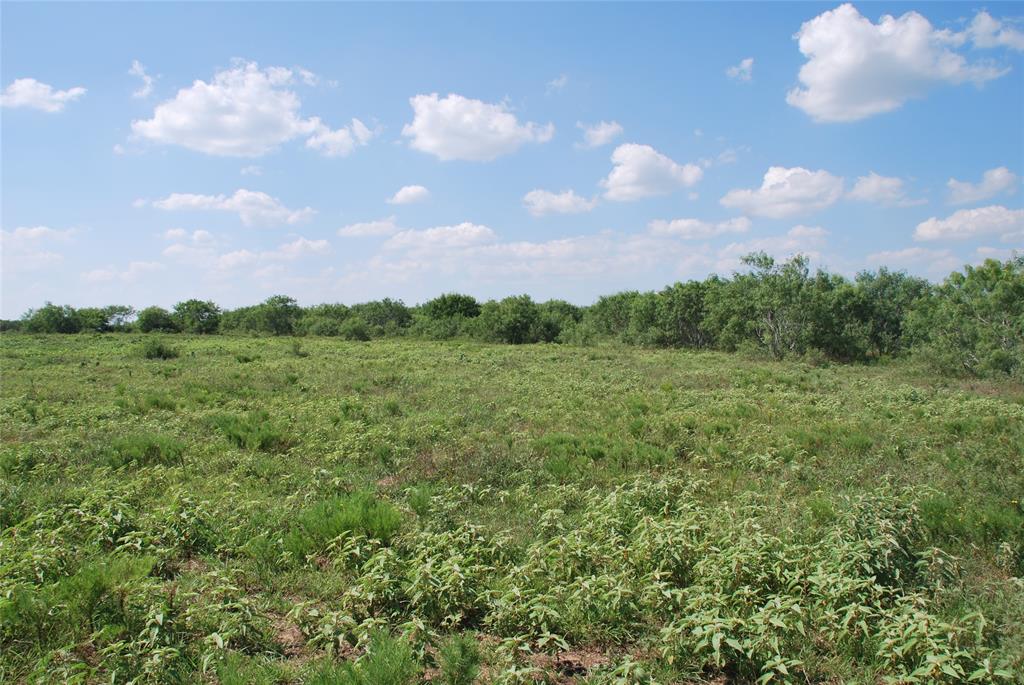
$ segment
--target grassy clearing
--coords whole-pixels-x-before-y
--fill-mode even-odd
[[[620,348],[304,339],[175,338],[176,357],[139,355],[143,336],[6,336],[1,337],[3,374],[0,423],[0,681],[292,683],[647,682],[1021,682],[1024,660],[1024,390],[1015,385],[941,380],[905,363],[827,367],[754,361],[734,355]]]

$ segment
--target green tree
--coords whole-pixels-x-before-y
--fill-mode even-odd
[[[138,328],[142,333],[157,332],[176,332],[179,330],[176,322],[168,311],[158,306],[152,306],[146,308],[139,312],[137,323]]]
[[[533,343],[539,341],[540,327],[540,312],[538,307],[528,295],[506,297],[499,302],[491,301],[485,304],[477,321],[478,330],[482,338],[490,341],[517,344]]]
[[[179,328],[184,332],[198,334],[210,334],[218,332],[221,316],[221,310],[214,302],[191,299],[175,304],[173,310],[173,317]]]
[[[276,295],[270,297],[261,304],[256,307],[255,323],[258,331],[278,335],[292,335],[295,331],[296,325],[302,315],[302,310],[293,298],[282,295]]]
[[[456,293],[447,293],[428,301],[421,306],[422,313],[429,318],[434,320],[445,319],[458,316],[466,318],[473,318],[480,315],[481,307],[474,297]]]
[[[82,330],[82,320],[77,311],[69,305],[58,306],[48,302],[38,309],[31,310],[25,314],[23,330],[30,333],[76,333]]]

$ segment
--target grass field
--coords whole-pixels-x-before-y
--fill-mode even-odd
[[[2,346],[0,486],[0,681],[311,683],[494,682],[1024,682],[1024,390],[1019,386],[935,379],[907,363],[825,367],[749,360],[737,355],[611,347],[507,346],[461,343],[174,336],[159,349],[136,335],[4,336]]]

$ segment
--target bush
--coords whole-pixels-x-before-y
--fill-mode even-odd
[[[352,494],[333,498],[319,502],[300,512],[295,518],[290,532],[285,539],[285,548],[299,559],[323,550],[327,543],[346,532],[365,536],[387,543],[401,527],[402,520],[400,512],[390,504],[365,492],[357,492]]]
[[[255,451],[274,452],[286,451],[291,444],[285,433],[270,419],[268,412],[263,411],[254,411],[246,415],[224,414],[212,418],[211,423],[222,432],[229,441],[242,448]]]
[[[534,343],[540,339],[541,316],[538,307],[528,295],[507,297],[499,302],[489,301],[483,307],[480,315],[476,320],[477,330],[481,338],[489,341],[516,344]]]
[[[43,307],[27,312],[24,318],[23,330],[30,333],[76,333],[82,330],[82,324],[81,317],[75,309],[67,305],[59,306],[47,302]]]
[[[372,635],[367,653],[355,663],[340,664],[327,660],[315,666],[310,675],[304,681],[310,685],[406,685],[415,682],[419,669],[411,647],[407,641],[392,638],[382,631]]]
[[[439,650],[442,681],[448,685],[473,685],[480,671],[480,651],[475,639],[470,635],[455,635],[446,645]]]
[[[342,323],[339,328],[338,336],[346,340],[363,341],[367,341],[371,339],[369,327],[367,323],[359,316],[351,316]]]
[[[141,466],[153,464],[183,464],[184,444],[173,438],[160,435],[146,434],[136,434],[114,439],[106,456],[106,463],[114,468],[120,468],[127,465],[137,465]]]
[[[151,339],[146,339],[141,348],[142,354],[146,359],[155,360],[153,359],[167,360],[179,357],[179,351],[160,339]]]
[[[179,328],[169,312],[161,307],[152,306],[144,309],[138,314],[137,325],[139,330],[144,333],[155,332],[178,332]]]

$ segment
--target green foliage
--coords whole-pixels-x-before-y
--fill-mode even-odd
[[[475,639],[472,635],[463,634],[454,636],[439,650],[439,658],[441,669],[441,680],[447,685],[473,685],[476,681],[480,671],[480,650]]]
[[[26,313],[23,319],[22,329],[29,333],[76,333],[82,330],[83,325],[79,314],[69,305],[60,306],[47,302],[44,306]]]
[[[409,685],[415,682],[419,669],[410,646],[405,641],[393,638],[382,632],[373,634],[366,654],[355,663],[339,664],[326,660],[315,666],[305,682],[311,685]]]
[[[137,320],[136,324],[139,330],[144,333],[155,332],[177,332],[179,328],[177,323],[168,311],[160,307],[152,306],[140,311]]]
[[[340,326],[338,330],[337,335],[343,339],[354,341],[367,341],[371,339],[370,328],[360,315],[353,315],[346,319]]]
[[[184,445],[180,441],[163,435],[143,433],[128,435],[114,439],[104,461],[113,468],[120,468],[128,465],[143,466],[152,464],[171,465],[183,464]]]
[[[978,267],[967,266],[964,273],[954,272],[935,292],[934,296],[923,301],[912,313],[909,325],[914,339],[920,343],[919,354],[941,372],[983,376],[1007,375],[1024,380],[1024,255],[1003,263],[990,259]]]
[[[147,338],[141,345],[141,353],[144,358],[151,360],[170,360],[178,357],[179,353],[178,349],[168,344],[165,340],[158,338]]]
[[[284,542],[285,549],[299,560],[323,550],[327,543],[345,533],[360,535],[383,542],[388,542],[398,532],[402,522],[401,514],[390,504],[364,491],[337,497],[316,503],[298,513]]]
[[[507,297],[499,302],[490,301],[484,305],[476,321],[477,329],[485,339],[496,342],[519,344],[537,342],[541,335],[541,316],[539,308],[528,295]]]
[[[173,319],[179,329],[184,332],[196,334],[210,334],[218,332],[222,310],[212,301],[202,301],[195,298],[175,304],[173,312]]]
[[[235,414],[220,414],[212,417],[209,422],[215,427],[231,442],[237,446],[249,450],[269,452],[283,452],[289,448],[291,441],[283,430],[272,420],[266,411],[256,410],[243,415]]]
[[[481,309],[480,304],[472,296],[453,293],[447,293],[428,301],[421,306],[422,313],[430,319],[439,320],[449,319],[454,317],[473,318],[480,315]]]

